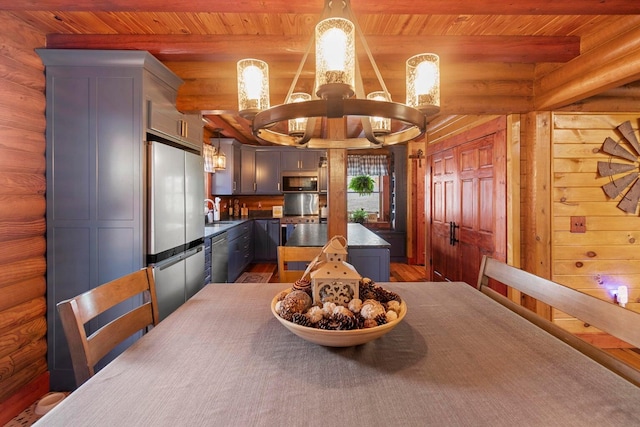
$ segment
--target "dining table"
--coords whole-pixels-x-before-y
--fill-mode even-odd
[[[376,340],[352,347],[328,347],[306,341],[285,328],[271,311],[271,302],[275,295],[292,285],[281,283],[210,283],[70,395],[36,423],[45,426],[475,426],[640,426],[640,388],[614,373],[463,282],[387,282],[378,285],[398,294],[407,305],[406,316],[395,328]]]

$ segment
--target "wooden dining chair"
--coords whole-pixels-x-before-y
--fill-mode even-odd
[[[57,306],[68,343],[77,387],[94,375],[96,364],[106,355],[119,344],[137,332],[146,328],[151,325],[157,325],[159,318],[154,278],[152,269],[148,267],[99,286],[70,299],[59,302]],[[85,328],[85,324],[107,310],[139,294],[143,294],[142,304],[114,319],[88,336]]]
[[[294,282],[302,277],[304,270],[300,270],[288,269],[288,263],[297,262],[303,262],[308,263],[314,260],[319,255],[322,250],[322,247],[305,247],[283,246],[278,246],[277,256],[278,262],[278,271],[279,281],[282,283],[290,283]]]

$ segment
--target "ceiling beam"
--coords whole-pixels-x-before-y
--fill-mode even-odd
[[[364,14],[412,14],[455,15],[459,14],[496,15],[620,15],[640,13],[640,2],[632,0],[520,0],[516,1],[510,0],[481,1],[475,0],[414,0],[410,1],[380,0],[373,2],[361,0],[354,0],[351,5],[354,12]],[[225,1],[195,0],[170,2],[163,0],[111,0],[107,2],[97,2],[93,0],[23,0],[2,2],[0,10],[59,11],[83,11],[134,12],[150,11],[155,12],[207,12],[230,13],[321,13],[324,4],[324,0],[309,0],[302,2],[287,0],[249,1]]]
[[[146,50],[162,61],[236,61],[245,57],[259,55],[260,59],[270,61],[289,60],[293,57],[302,58],[310,39],[306,36],[238,35],[161,35],[75,34],[48,34],[47,39],[47,48],[84,49],[109,49]],[[384,56],[386,61],[394,57],[405,59],[426,51],[440,55],[442,61],[502,62],[513,63],[567,62],[580,54],[580,38],[572,36],[389,36],[370,35],[365,37],[377,62]]]
[[[543,76],[536,81],[534,86],[535,106],[536,110],[552,110],[605,91],[640,79],[640,26],[623,34],[619,37],[608,41]]]

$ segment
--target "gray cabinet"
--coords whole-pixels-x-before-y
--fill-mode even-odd
[[[251,147],[243,146],[241,150],[241,194],[252,194],[256,192],[255,173],[255,148]]]
[[[205,236],[204,243],[205,267],[204,279],[202,285],[204,286],[207,284],[212,282],[211,278],[212,268],[212,261],[211,257],[212,253],[212,236]]]
[[[226,138],[220,140],[220,148],[226,158],[226,169],[217,171],[212,175],[211,186],[212,195],[220,196],[225,195],[234,195],[240,193],[241,171],[241,153],[240,144],[232,139]]]
[[[281,171],[289,171],[308,170],[313,171],[318,169],[319,159],[319,153],[320,152],[306,149],[295,149],[291,150],[281,150]]]
[[[47,276],[48,360],[51,389],[71,390],[75,388],[74,377],[67,344],[56,309],[57,302],[77,295],[108,281],[145,267],[145,148],[144,143],[147,126],[147,100],[159,86],[176,89],[183,82],[148,52],[38,49],[38,53],[46,67],[47,125]],[[89,333],[121,313],[108,313],[89,325]],[[133,341],[135,337],[116,349],[103,363],[114,357]],[[123,303],[122,311],[133,309],[133,303]]]
[[[253,259],[253,221],[247,221],[237,226],[232,228],[227,231],[228,245],[228,283],[234,282]]]
[[[254,259],[258,261],[277,261],[277,248],[280,244],[281,226],[279,219],[261,219],[259,220],[254,220]]]
[[[363,277],[367,277],[371,279],[375,282],[388,282],[390,278],[390,252],[388,248],[359,248],[349,247],[348,252],[348,261],[358,272]]]
[[[146,93],[147,101],[147,127],[149,132],[165,138],[180,140],[182,144],[199,152],[202,152],[203,136],[203,126],[202,119],[200,114],[184,114],[178,111],[175,106],[177,93],[175,89],[165,84],[158,78],[154,76],[149,76],[150,85]]]
[[[255,189],[255,194],[268,194],[275,195],[281,193],[280,186],[280,157],[278,151],[270,150],[256,150],[255,155],[255,180],[256,184]]]

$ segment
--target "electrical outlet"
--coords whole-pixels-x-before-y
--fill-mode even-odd
[[[586,231],[586,217],[582,216],[571,216],[570,219],[571,220],[570,231],[572,233],[585,233]]]

